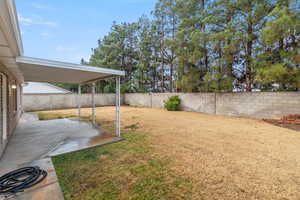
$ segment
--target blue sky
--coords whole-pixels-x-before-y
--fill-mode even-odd
[[[150,14],[154,7],[156,0],[76,0],[78,1],[70,0],[16,0],[16,3],[24,48],[25,55],[27,56],[57,60],[76,63],[79,63],[82,57],[88,59],[91,52],[91,48],[96,47],[98,38],[101,38],[110,31],[111,24],[115,21],[120,22],[131,22],[135,21],[143,14]]]

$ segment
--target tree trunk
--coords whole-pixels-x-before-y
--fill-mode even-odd
[[[231,51],[233,50],[230,50],[229,55],[229,57],[227,57],[226,66],[227,74],[232,80],[231,84],[233,85],[233,81],[235,77],[234,76],[233,66],[234,62],[234,52]],[[230,23],[232,19],[233,14],[232,13],[228,13],[226,17],[226,24]],[[226,42],[228,46],[230,46],[232,42],[232,41],[233,40],[229,39],[228,38]]]
[[[253,77],[252,76],[252,59],[253,41],[253,37],[252,39],[253,33],[253,24],[250,16],[248,22],[247,35],[248,35],[246,47],[246,90],[247,92],[251,92],[252,90]]]
[[[164,70],[164,63],[165,65],[164,58],[163,50],[164,46],[164,27],[162,27],[161,42],[161,60],[162,58],[161,63],[161,73],[162,71],[161,76],[161,80],[162,82],[161,81],[162,92],[164,92],[165,85]]]
[[[154,73],[153,74],[153,81],[152,88],[155,93],[156,91],[156,67],[153,68],[154,72],[153,70]]]
[[[222,56],[221,44],[219,41],[219,47],[218,52],[219,56],[218,61],[218,69],[219,75],[222,74],[222,70],[221,68],[222,62],[221,64],[221,59],[223,55]],[[218,81],[218,86],[217,91],[220,92],[221,92],[221,77],[216,77],[218,78],[217,83]]]
[[[172,48],[171,50],[171,55],[170,70],[170,92],[174,92],[173,78],[174,74],[173,76],[174,72],[174,67],[173,63],[174,59],[174,52]],[[173,16],[172,21],[172,39],[174,42],[175,38],[175,16]]]
[[[201,13],[205,8],[205,0],[201,0],[200,3],[200,8],[201,6],[200,10],[201,8]]]
[[[252,41],[251,41],[247,43],[247,47],[246,64],[246,91],[249,92],[253,89],[251,89],[252,87],[252,73],[251,64],[252,48]]]

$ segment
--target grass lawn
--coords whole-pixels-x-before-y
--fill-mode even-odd
[[[66,199],[95,199],[99,200],[122,199],[135,199],[139,200],[144,199],[190,199],[192,185],[189,179],[179,175],[175,171],[171,169],[172,165],[172,161],[167,159],[162,159],[159,155],[155,155],[148,143],[147,135],[142,133],[138,133],[134,131],[125,131],[122,136],[127,140],[121,142],[65,155],[54,157],[53,160],[60,183]]]
[[[123,135],[126,141],[53,158],[59,179],[66,199],[229,199],[300,199],[300,136],[299,132],[271,125],[259,120],[210,115],[188,112],[169,112],[161,109],[122,107],[121,112]],[[114,107],[101,107],[96,110],[98,124],[108,129],[112,129],[114,117]],[[76,110],[66,110],[43,112],[44,118],[51,115],[76,115]],[[84,117],[90,116],[90,109],[83,109],[82,113]]]
[[[76,117],[76,115],[72,114],[65,113],[67,114],[62,113],[58,113],[50,112],[52,113],[44,112],[39,112],[38,115],[39,120],[47,120],[60,119],[67,118]]]

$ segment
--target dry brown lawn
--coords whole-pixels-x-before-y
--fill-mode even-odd
[[[122,107],[121,112],[122,128],[134,127],[138,130],[149,134],[149,138],[156,154],[174,160],[173,168],[177,173],[190,178],[193,184],[192,195],[192,199],[237,199],[300,199],[300,133],[295,131],[275,126],[258,120],[242,118],[235,118],[231,117],[210,115],[188,112],[171,112],[161,109],[126,107]],[[103,123],[111,123],[114,119],[114,107],[99,107],[96,112],[98,120]],[[64,110],[62,111],[52,111],[56,113],[76,114],[77,110]],[[90,115],[90,109],[83,109],[83,115]]]

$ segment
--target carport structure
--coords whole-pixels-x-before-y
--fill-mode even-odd
[[[120,77],[125,75],[124,71],[110,69],[90,66],[76,64],[56,61],[29,57],[20,56],[16,58],[16,62],[20,69],[24,77],[24,81],[37,82],[59,83],[63,83],[78,84],[78,114],[79,120],[81,115],[81,87],[87,84],[91,85],[92,89],[92,99],[91,103],[92,111],[92,123],[96,126],[95,97],[95,86],[97,81],[110,78],[115,78],[116,82],[116,96],[115,100],[116,112],[116,136],[119,137],[121,136],[120,131]]]
[[[48,177],[35,188],[10,199],[63,199],[51,160],[52,156],[115,142],[120,141],[120,77],[126,75],[123,71],[56,61],[51,60],[27,57],[24,56],[22,40],[20,32],[18,18],[14,0],[0,0],[0,175],[20,167],[37,165],[48,171]],[[105,138],[101,128],[96,128],[89,123],[67,119],[62,119],[43,121],[38,120],[37,113],[24,113],[22,117],[22,102],[21,98],[22,92],[22,83],[27,81],[34,82],[65,83],[78,84],[78,115],[80,118],[81,100],[81,87],[87,84],[92,86],[92,99],[91,103],[92,111],[92,119],[94,126],[96,121],[95,102],[95,83],[101,79],[114,78],[116,81],[116,137],[109,137]]]

